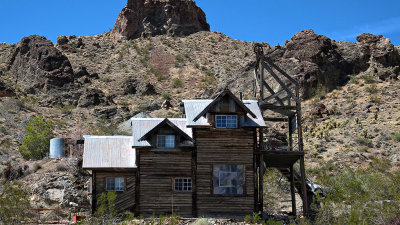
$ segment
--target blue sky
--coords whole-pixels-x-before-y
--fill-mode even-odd
[[[196,0],[197,4],[205,11],[211,30],[221,32],[233,38],[248,41],[267,42],[274,46],[278,43],[282,45],[296,33],[305,29],[313,29],[317,33],[325,35],[332,39],[337,40],[355,41],[356,36],[365,32],[384,35],[390,39],[394,45],[400,45],[400,0],[337,0],[333,1],[325,0]],[[93,35],[103,33],[111,29],[119,12],[126,3],[126,0],[69,0],[65,1],[55,0],[0,0],[0,42],[17,43],[22,37],[34,34],[42,35],[55,42],[58,35]]]

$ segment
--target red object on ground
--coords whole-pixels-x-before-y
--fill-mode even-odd
[[[77,222],[85,218],[85,216],[73,216],[73,222]]]

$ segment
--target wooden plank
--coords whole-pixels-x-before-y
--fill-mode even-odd
[[[275,93],[274,91],[271,96],[269,96],[264,99],[261,100],[266,103],[270,100],[275,99],[273,98],[277,98],[277,101],[283,103],[282,101],[283,100],[278,97],[278,96],[285,92],[287,90],[283,89]],[[291,89],[296,86],[293,84],[289,86],[289,89]],[[289,103],[288,105],[290,105]]]
[[[262,55],[263,60],[264,60],[270,65],[283,75],[294,84],[297,86],[299,86],[299,83],[284,71],[277,66],[276,65],[270,58],[263,56]]]
[[[271,75],[272,76],[274,77],[276,81],[280,84],[283,89],[285,89],[288,94],[292,97],[295,102],[296,100],[296,103],[300,103],[300,101],[292,92],[283,82],[274,72],[268,65],[266,65],[264,61],[261,61],[262,64]]]
[[[197,150],[197,168],[196,172],[197,192],[197,200],[196,205],[198,216],[210,216],[215,215],[224,216],[243,216],[247,214],[251,214],[255,209],[256,193],[255,189],[254,152],[256,144],[254,137],[256,131],[253,127],[249,129],[195,129]],[[213,164],[239,164],[244,166],[244,194],[239,196],[213,195]]]
[[[271,94],[274,95],[276,94],[272,88],[267,84],[265,80],[262,80],[262,84],[266,87]],[[281,104],[282,105],[284,105],[283,101],[277,96],[273,97],[276,98],[277,102]],[[268,102],[263,99],[265,98],[263,98],[260,99],[263,100],[264,102]]]
[[[293,166],[294,165],[290,166],[290,180],[291,186],[290,190],[291,192],[292,208],[292,212],[293,216],[296,216],[297,212],[296,214],[296,207],[295,190],[295,182],[294,175]]]

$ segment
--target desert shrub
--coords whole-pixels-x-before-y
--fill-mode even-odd
[[[374,94],[370,96],[369,97],[370,102],[377,103],[381,103],[382,101],[382,99],[378,96]]]
[[[201,80],[203,81],[205,85],[213,85],[217,83],[217,79],[215,74],[212,72],[208,70],[206,70],[205,73],[205,75],[203,79]]]
[[[175,56],[175,66],[178,67],[179,67],[185,64],[185,59],[184,55],[180,54],[179,54]]]
[[[394,132],[391,137],[392,137],[393,140],[399,142],[400,142],[400,132]]]
[[[50,119],[46,119],[41,115],[31,118],[25,128],[27,135],[23,139],[23,143],[18,149],[24,159],[28,160],[29,159],[41,159],[46,156],[49,151],[49,143],[51,138],[53,138],[53,131],[54,127],[53,123]]]
[[[375,83],[376,79],[375,81],[375,76],[373,75],[366,75],[361,78],[365,81],[363,82],[370,84]]]
[[[373,146],[372,140],[369,139],[365,137],[357,137],[355,140],[357,144],[364,146],[366,146],[372,148]]]
[[[115,192],[108,192],[106,193],[102,193],[98,200],[97,201],[97,209],[94,215],[97,219],[98,219],[104,224],[109,224],[106,222],[111,222],[113,218],[115,218],[117,214],[117,211],[115,206],[115,202],[117,195]]]
[[[253,215],[247,215],[244,217],[244,221],[249,224],[265,224],[265,222],[262,218],[261,212],[253,212]]]
[[[73,110],[77,107],[73,105],[64,105],[56,104],[55,106],[54,104],[54,108],[61,110],[62,113],[65,114],[70,114],[72,111]]]
[[[377,94],[379,91],[376,84],[374,83],[371,84],[366,87],[365,88],[366,91],[371,94]]]
[[[350,78],[349,83],[354,84],[358,84],[359,83],[357,77],[357,75],[355,74],[353,74],[349,76],[349,80]]]
[[[30,210],[29,212],[30,205],[28,193],[18,184],[12,184],[8,182],[3,186],[2,192],[0,192],[0,222],[4,224],[22,224],[22,221],[24,221],[32,216]]]
[[[182,87],[182,81],[181,80],[177,78],[178,79],[174,79],[173,83],[173,87],[175,88]]]
[[[166,93],[162,93],[162,98],[165,99],[170,99],[170,94]]]
[[[165,78],[164,75],[155,68],[154,67],[150,67],[148,71],[150,73],[154,74],[156,77],[158,81],[160,81],[164,79]]]
[[[110,82],[112,81],[110,80],[112,80],[110,76],[107,76],[103,78],[102,81],[107,83]]]
[[[328,187],[330,187],[326,197],[317,199],[321,202],[316,219],[316,224],[385,224],[390,220],[396,217],[399,213],[400,199],[400,170],[390,171],[391,165],[389,160],[383,159],[374,159],[366,169],[358,168],[354,169],[349,167],[346,167],[340,171],[334,171],[333,174],[320,169],[317,175],[317,182]]]

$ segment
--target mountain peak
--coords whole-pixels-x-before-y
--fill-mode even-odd
[[[123,8],[116,21],[114,28],[111,32],[112,37],[117,40],[122,39],[132,39],[144,36],[152,36],[166,34],[173,36],[185,36],[200,31],[209,31],[210,27],[206,20],[206,16],[200,7],[198,7],[194,1],[190,0],[128,0],[125,8]]]

